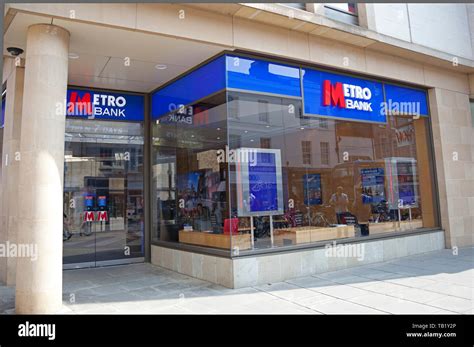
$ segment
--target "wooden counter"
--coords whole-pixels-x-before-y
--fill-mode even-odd
[[[331,227],[314,227],[310,226],[279,229],[274,230],[275,245],[284,245],[288,243],[295,244],[306,243],[345,238],[354,237],[355,233],[354,225],[343,225],[345,226]]]
[[[195,231],[191,231],[179,230],[179,242],[183,243],[209,247],[226,249],[231,250],[231,235],[225,234],[218,234],[203,232]],[[241,250],[251,249],[251,234],[233,234],[232,237],[232,245],[234,248],[237,247]]]

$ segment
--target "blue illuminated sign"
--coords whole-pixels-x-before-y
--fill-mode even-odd
[[[226,56],[227,82],[227,88],[289,96],[301,97],[300,74],[300,69],[297,67],[262,60],[233,56]]]
[[[342,119],[372,122],[385,123],[386,119],[385,115],[381,113],[381,109],[384,99],[382,83],[353,77],[349,76],[311,69],[303,69],[304,113],[308,115],[325,116]]]
[[[152,119],[157,119],[169,114],[177,113],[177,111],[224,89],[262,93],[273,95],[303,98],[304,115],[378,123],[386,123],[386,115],[407,114],[406,108],[408,104],[415,109],[409,112],[415,115],[418,108],[421,115],[428,115],[428,109],[426,92],[420,89],[401,87],[372,80],[335,73],[285,64],[277,63],[263,59],[258,59],[230,54],[220,56],[187,74],[152,94],[151,101],[151,107]],[[398,105],[401,112],[395,112]]]
[[[203,98],[221,90],[225,89],[226,84],[225,71],[225,56],[221,56],[184,76],[152,94],[151,101],[151,111],[152,119],[157,119],[169,113],[177,110],[181,107],[189,105]]]
[[[400,114],[411,115],[417,115],[428,116],[428,109],[427,94],[425,90],[411,88],[388,84],[384,84],[386,104],[386,110],[394,115]]]
[[[90,119],[124,121],[144,121],[144,96],[128,94],[107,92],[92,90],[72,89],[68,89],[67,93],[66,116]]]

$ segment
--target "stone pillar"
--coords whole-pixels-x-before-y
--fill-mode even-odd
[[[18,67],[13,67],[7,79],[7,91],[5,109],[5,124],[3,138],[2,172],[1,181],[0,236],[0,243],[7,245],[15,245],[16,242],[19,218],[18,192],[19,162],[22,110],[24,79],[24,69],[19,61]],[[0,279],[1,283],[11,286],[15,284],[16,266],[16,256],[0,257]]]
[[[67,88],[69,37],[69,32],[58,26],[46,24],[36,24],[29,27],[27,32],[26,61],[24,84],[23,113],[20,147],[19,204],[21,208],[21,216],[18,233],[18,243],[36,248],[37,258],[18,257],[17,262],[16,289],[16,312],[20,314],[52,313],[60,311],[62,303],[62,257],[63,197],[64,140],[65,124],[65,104]]]

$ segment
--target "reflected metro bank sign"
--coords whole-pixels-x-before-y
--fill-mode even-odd
[[[116,93],[92,90],[72,89],[68,89],[67,93],[66,116],[72,118],[79,118],[105,120],[128,121],[144,121],[144,97],[139,95]]]

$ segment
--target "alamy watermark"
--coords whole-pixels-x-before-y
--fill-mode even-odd
[[[363,261],[365,257],[365,243],[349,244],[337,244],[335,240],[333,242],[325,245],[325,257],[340,257],[357,258],[358,261]]]
[[[228,145],[226,144],[225,149],[221,149],[217,150],[217,159],[218,163],[249,163],[250,166],[255,166],[257,163],[257,150],[252,148],[229,149]]]
[[[420,117],[421,109],[420,102],[401,102],[393,101],[389,98],[387,102],[381,102],[380,107],[380,115],[401,115],[412,116],[416,119]]]
[[[4,243],[0,243],[0,257],[17,258],[30,258],[31,261],[36,261],[38,258],[38,249],[37,244],[22,244],[10,243],[8,240]]]

